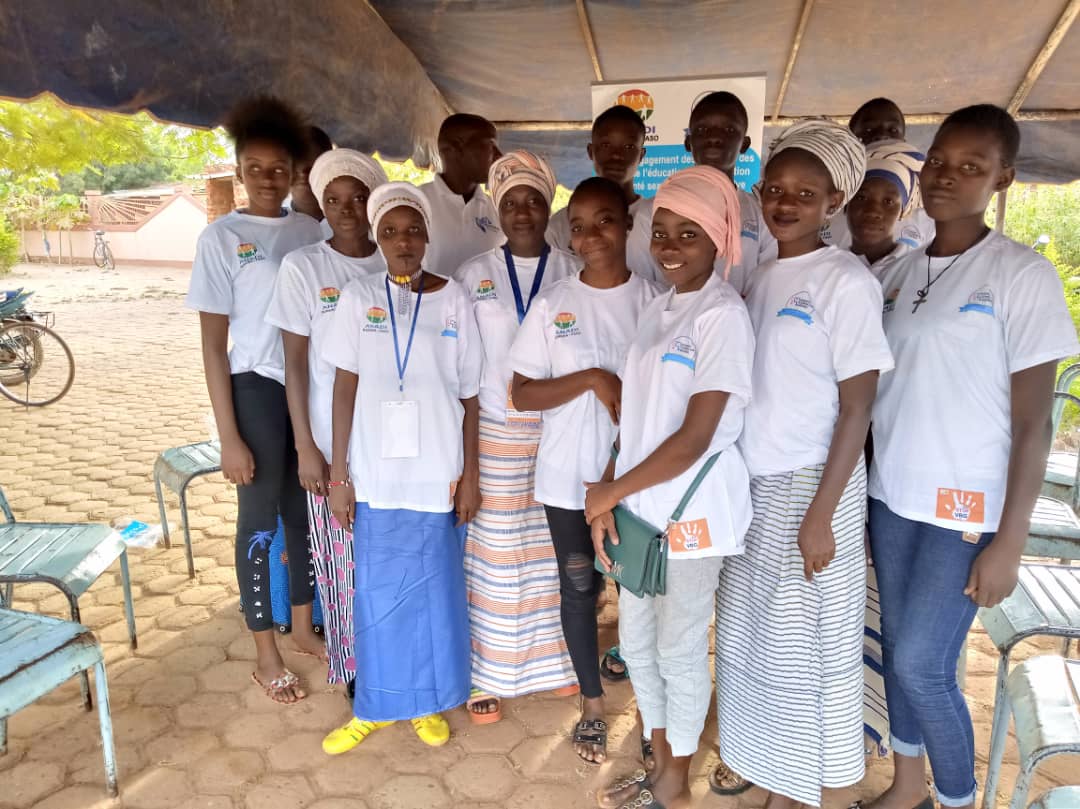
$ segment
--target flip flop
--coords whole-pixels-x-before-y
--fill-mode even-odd
[[[256,672],[252,671],[250,676],[252,681],[264,691],[268,697],[278,704],[289,705],[294,704],[305,698],[307,694],[300,689],[302,694],[292,701],[287,701],[279,698],[283,691],[300,686],[300,681],[296,674],[284,668],[282,674],[265,684],[258,677]]]
[[[468,713],[473,724],[480,725],[492,724],[501,720],[501,699],[476,688],[472,688],[466,706]],[[495,711],[479,712],[473,710],[474,706],[487,702],[495,702]]]
[[[555,689],[551,693],[555,696],[560,697],[575,696],[580,693],[580,687],[577,683]]]
[[[629,669],[625,662],[620,655],[618,646],[612,646],[604,655],[600,663],[600,675],[611,682],[620,682],[629,679]],[[623,671],[618,671],[612,668],[612,662],[623,667]]]
[[[655,760],[650,764],[649,760],[654,758],[654,750],[650,739],[643,736],[642,735],[640,745],[642,761],[646,771],[651,771],[655,765]]]
[[[711,791],[719,795],[739,795],[749,790],[754,785],[740,776],[732,770],[721,760],[710,773],[708,779]]]
[[[619,779],[610,785],[608,789],[612,791],[619,791],[631,787],[635,787],[637,791],[630,798],[619,805],[617,809],[664,809],[663,804],[658,801],[652,791],[653,787],[647,773],[640,769],[631,775]]]
[[[928,796],[923,800],[911,809],[936,809],[932,798]],[[857,800],[849,806],[849,809],[864,809],[864,804],[862,800]]]

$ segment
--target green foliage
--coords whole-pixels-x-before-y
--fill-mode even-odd
[[[19,259],[19,247],[20,241],[18,235],[5,219],[0,216],[0,277],[5,276]]]

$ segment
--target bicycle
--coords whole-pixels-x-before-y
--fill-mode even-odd
[[[21,290],[0,292],[0,395],[16,403],[31,407],[42,407],[56,402],[70,390],[74,380],[74,360],[72,352],[63,339],[51,327],[55,318],[51,312],[29,312],[25,303],[34,293]]]
[[[101,269],[115,269],[115,263],[113,255],[108,243],[104,237],[104,231],[96,229],[93,253],[94,264]]]

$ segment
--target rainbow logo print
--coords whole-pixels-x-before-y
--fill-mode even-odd
[[[319,297],[323,303],[332,304],[336,303],[340,297],[340,290],[335,287],[325,287],[320,290]]]
[[[257,253],[257,246],[251,243],[241,243],[237,245],[237,256],[242,259],[247,259],[254,258]]]
[[[387,316],[386,310],[377,306],[373,306],[368,309],[366,315],[367,320],[371,323],[377,325],[383,324],[386,320]]]
[[[561,312],[554,318],[554,325],[561,331],[566,331],[572,328],[576,325],[576,318],[573,313],[565,312]]]
[[[629,107],[633,110],[641,117],[643,122],[647,122],[655,110],[655,105],[653,97],[645,90],[635,88],[623,91],[617,98],[616,104]]]
[[[489,279],[480,280],[477,290],[479,295],[488,294],[494,292],[495,287],[493,282]]]

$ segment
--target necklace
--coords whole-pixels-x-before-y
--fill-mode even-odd
[[[931,280],[930,271],[931,258],[930,251],[932,244],[927,248],[927,280],[925,285],[916,291],[917,298],[913,303],[912,314],[916,313],[921,305],[927,301],[929,290],[969,249],[982,241],[988,231],[987,229],[973,244],[966,248],[957,255],[935,276]]]
[[[414,273],[410,275],[395,275],[388,268],[387,275],[388,279],[398,288],[397,300],[397,310],[400,316],[404,317],[408,316],[411,305],[411,300],[412,284],[422,273],[422,267]]]

